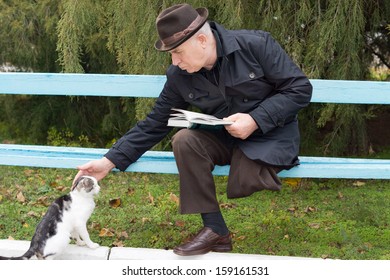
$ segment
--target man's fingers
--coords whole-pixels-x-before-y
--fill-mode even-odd
[[[222,119],[224,120],[233,121],[233,122],[237,120],[239,117],[240,116],[236,113],[237,114],[234,114],[225,118]]]
[[[73,183],[80,177],[84,175],[88,175],[93,172],[92,167],[91,161],[82,165],[75,167],[79,170],[75,177],[73,181]]]
[[[89,169],[90,167],[91,169],[91,162],[89,162],[82,165],[78,166],[77,165],[77,169],[81,171],[84,171]]]

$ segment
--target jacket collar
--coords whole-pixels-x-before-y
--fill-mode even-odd
[[[210,25],[212,29],[217,31],[219,38],[221,42],[224,55],[227,56],[236,51],[240,49],[239,45],[236,40],[234,36],[233,36],[222,26],[215,22],[210,22]]]

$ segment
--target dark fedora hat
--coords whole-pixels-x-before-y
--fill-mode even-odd
[[[156,25],[159,36],[160,39],[155,43],[155,48],[160,51],[168,51],[175,48],[187,40],[201,28],[207,20],[208,14],[208,10],[205,8],[199,8],[195,9],[188,4],[178,4],[180,5],[175,5],[162,11],[158,16],[156,20]]]

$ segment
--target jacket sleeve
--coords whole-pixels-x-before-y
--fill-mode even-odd
[[[173,107],[179,107],[183,108],[185,106],[185,102],[177,92],[168,77],[167,81],[151,112],[147,116],[144,120],[140,121],[116,142],[105,155],[109,160],[113,162],[118,169],[122,171],[126,170],[128,166],[138,160],[144,153],[162,140],[173,128],[167,126],[167,122],[170,114]]]
[[[277,42],[273,39],[269,33],[263,32],[262,36],[259,36],[260,41],[257,47],[252,50],[257,58],[259,63],[263,69],[265,77],[274,87],[275,94],[261,102],[257,108],[250,112],[250,113],[264,134],[276,127],[282,127],[287,123],[295,119],[298,111],[307,106],[310,101],[312,93],[312,86],[309,80],[287,54]]]

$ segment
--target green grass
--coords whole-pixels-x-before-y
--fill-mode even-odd
[[[247,198],[235,199],[227,199],[225,193],[226,177],[216,177],[218,198],[226,221],[233,234],[234,253],[262,254],[345,259],[390,259],[390,182],[383,180],[367,181],[345,180],[285,180],[283,190],[279,192],[262,191]],[[88,224],[92,240],[104,246],[122,246],[171,249],[199,230],[201,225],[200,215],[179,215],[178,210],[178,179],[176,175],[154,175],[137,173],[112,173],[100,183],[102,188],[96,201],[97,206]],[[76,170],[42,169],[0,166],[0,239],[12,238],[26,240],[30,240],[37,224],[51,202],[57,197],[68,192]],[[113,205],[118,197],[121,202],[119,208]]]

